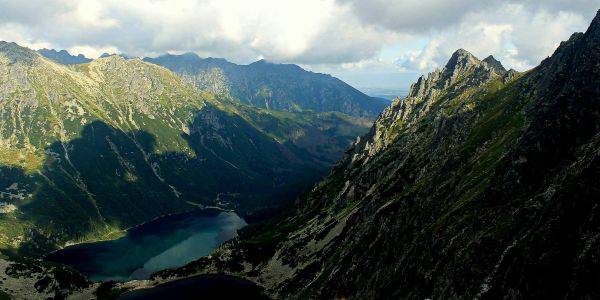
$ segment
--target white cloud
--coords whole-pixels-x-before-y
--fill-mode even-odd
[[[87,45],[78,45],[65,49],[70,53],[80,54],[85,53],[89,57],[98,57],[105,53],[112,54],[117,53],[121,53],[121,51],[117,48],[113,46],[103,47],[95,47]]]
[[[512,33],[512,40],[518,52],[515,56],[525,62],[534,65],[547,56],[551,55],[554,50],[559,46],[560,42],[568,39],[573,32],[578,31],[585,31],[589,24],[590,20],[572,12],[567,12],[561,11],[557,13],[541,12],[526,17],[526,13],[521,12],[521,17],[517,22],[515,29]]]
[[[443,67],[452,52],[459,48],[466,49],[482,59],[489,55],[493,55],[502,62],[505,66],[519,70],[526,70],[536,65],[555,50],[561,41],[568,39],[573,32],[585,30],[589,21],[581,15],[571,11],[560,11],[534,10],[524,4],[506,3],[495,7],[465,14],[460,22],[437,32],[426,46],[421,51],[405,54],[397,62],[401,67],[420,70],[430,70],[437,67]]]
[[[118,27],[119,23],[117,20],[109,16],[109,10],[103,3],[93,0],[82,0],[75,3],[72,10],[66,12],[58,15],[57,18],[58,23],[65,26],[75,26],[82,29],[107,28],[114,28]]]
[[[116,48],[127,54],[140,56],[168,52],[181,52],[192,51],[206,55],[225,57],[236,61],[249,62],[261,56],[274,61],[285,61],[303,63],[334,63],[355,61],[376,55],[382,44],[397,36],[393,32],[361,23],[349,6],[337,3],[333,0],[291,0],[287,1],[271,0],[242,1],[236,0],[182,0],[176,1],[154,0],[84,0],[80,1],[60,0],[54,2],[35,0],[41,7],[65,4],[62,10],[31,10],[29,15],[20,12],[31,9],[27,3],[0,1],[1,16],[10,14],[7,18],[22,25],[22,35],[31,40],[43,41],[59,48],[78,50],[89,56],[93,56],[107,48]],[[9,39],[9,35],[0,35],[0,39]],[[38,13],[38,17],[30,17]]]
[[[28,29],[19,24],[13,23],[7,23],[5,24],[0,24],[0,40],[15,42],[23,46],[28,47],[34,49],[47,48],[51,47],[51,43],[38,40],[32,39],[26,36],[21,33],[26,31]]]
[[[453,1],[431,0],[233,0],[33,0],[24,1],[0,0],[0,39],[14,41],[33,48],[52,47],[94,57],[103,52],[118,52],[141,56],[192,51],[204,56],[224,57],[237,62],[245,63],[260,58],[278,62],[291,62],[314,66],[331,65],[346,70],[384,69],[409,70],[429,70],[437,66],[442,66],[455,49],[464,48],[481,57],[492,54],[510,67],[522,69],[535,65],[573,32],[584,30],[597,8],[597,0],[520,0],[459,0]],[[390,60],[381,60],[382,49],[389,49],[403,43],[409,44],[415,42],[416,37],[430,41],[423,49],[415,51],[413,47],[400,47],[404,52],[398,53],[397,65]]]
[[[458,22],[467,14],[472,11],[476,11],[493,3],[493,0],[455,0],[451,1],[437,0],[404,0],[400,1],[394,0],[338,0],[338,2],[351,5],[359,18],[365,23],[379,25],[390,29],[394,31],[398,31],[418,33],[427,33],[429,30],[443,28]]]

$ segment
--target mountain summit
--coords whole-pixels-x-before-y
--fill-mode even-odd
[[[504,68],[504,67],[501,62],[497,60],[491,55],[490,55],[484,59],[483,62],[487,63],[487,64],[496,69],[500,73],[508,71]]]
[[[476,58],[473,54],[463,49],[459,49],[454,52],[445,66],[445,70],[450,73],[457,74],[463,72],[469,68],[476,65],[480,65],[480,60]]]
[[[354,148],[355,159],[365,156],[372,156],[390,144],[403,129],[407,129],[429,111],[439,100],[464,94],[483,87],[495,80],[502,80],[506,81],[512,78],[514,73],[505,71],[500,62],[489,57],[482,61],[464,49],[459,49],[453,53],[450,59],[442,70],[437,69],[426,76],[422,76],[410,87],[407,99],[397,99],[380,114],[369,134],[361,138],[359,142]]]
[[[39,57],[33,50],[20,46],[14,42],[10,42],[0,41],[0,49],[1,57],[5,59],[7,62],[12,64],[20,62],[23,63],[31,63]]]

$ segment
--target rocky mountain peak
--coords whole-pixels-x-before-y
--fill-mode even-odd
[[[487,63],[487,64],[501,73],[503,73],[507,71],[504,67],[501,62],[496,59],[491,55],[490,55],[484,59],[483,62]]]
[[[463,71],[467,69],[472,66],[480,64],[480,60],[476,58],[473,54],[461,48],[455,51],[445,66],[445,70],[451,72],[456,73],[456,71]]]
[[[505,82],[512,79],[515,75],[515,70],[509,74],[499,61],[492,56],[488,56],[483,62],[469,52],[463,49],[459,49],[452,54],[446,65],[442,70],[437,69],[426,76],[421,76],[416,82],[411,85],[407,98],[402,100],[397,100],[380,115],[370,133],[356,145],[357,154],[353,157],[352,161],[356,161],[366,154],[367,158],[374,155],[386,147],[393,140],[399,126],[405,128],[416,122],[430,110],[434,103],[450,95],[459,95],[470,89],[476,89],[484,86],[492,80],[499,77],[505,78]]]
[[[600,11],[599,9],[595,17],[592,21],[586,33],[586,34],[590,36],[594,36],[596,39],[600,39]]]
[[[110,62],[117,62],[126,61],[124,60],[126,59],[121,56],[116,54],[111,54],[113,55],[104,55],[99,57],[98,59],[94,60],[95,63]]]
[[[45,57],[53,60],[62,64],[78,64],[90,62],[92,59],[88,58],[81,54],[75,55],[71,55],[68,51],[64,50],[56,51],[58,50],[45,48],[37,50],[38,53]]]
[[[92,63],[103,65],[114,65],[112,66],[121,65],[136,65],[144,62],[143,61],[143,60],[138,57],[130,57],[119,54],[112,54],[114,55],[104,56],[92,61]]]
[[[477,86],[487,82],[496,76],[501,75],[507,72],[500,62],[491,56],[487,57],[487,61],[482,61],[469,52],[463,49],[459,49],[454,52],[438,77],[436,87],[443,89],[447,88],[464,79],[468,79],[470,86]]]
[[[23,47],[13,42],[0,41],[0,57],[5,57],[8,61],[8,63],[15,63],[19,62],[24,63],[32,63],[35,59],[39,57],[37,53],[29,48]]]
[[[411,87],[409,94],[409,98],[415,98],[417,103],[426,98],[433,98],[439,93],[435,92],[447,88],[464,78],[468,78],[472,81],[469,85],[474,86],[488,81],[496,75],[500,75],[507,72],[500,62],[490,55],[483,62],[466,50],[462,49],[457,49],[452,55],[442,70],[437,69],[433,72],[429,73],[427,77],[421,76]]]

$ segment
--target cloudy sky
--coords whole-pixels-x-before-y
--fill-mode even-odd
[[[12,41],[35,49],[44,48],[65,49],[74,54],[82,54],[94,58],[104,52],[143,56],[153,56],[168,52],[172,53],[195,52],[204,57],[223,57],[237,63],[248,63],[263,58],[275,62],[297,63],[310,70],[333,74],[359,87],[406,88],[419,75],[444,65],[451,53],[458,48],[464,48],[483,58],[491,53],[508,67],[524,70],[536,65],[575,31],[584,31],[600,6],[599,0],[321,0],[60,0],[0,0],[0,40]]]

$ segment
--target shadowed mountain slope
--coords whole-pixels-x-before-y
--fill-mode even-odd
[[[80,54],[76,56],[71,54],[65,50],[57,51],[53,49],[46,49],[45,48],[36,51],[45,57],[53,60],[59,63],[68,65],[73,64],[77,64],[86,63],[92,61],[92,60]]]

